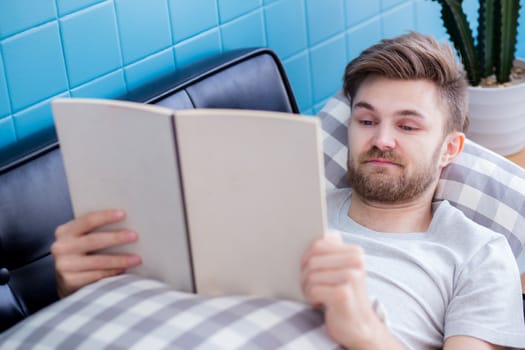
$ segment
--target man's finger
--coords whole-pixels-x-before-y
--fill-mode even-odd
[[[69,255],[77,255],[95,252],[96,251],[126,244],[136,241],[138,239],[138,235],[134,231],[122,230],[124,231],[102,232],[91,233],[74,239],[64,239],[55,241],[51,247],[51,251],[54,256]]]
[[[321,306],[324,306],[329,303],[332,293],[333,287],[320,285],[319,286],[311,287],[303,290],[304,296],[306,300],[312,307],[317,308]]]
[[[324,254],[334,252],[338,250],[343,245],[339,243],[333,242],[333,239],[328,239],[326,236],[317,240],[312,243],[305,253],[301,261],[301,266],[305,265],[308,259],[315,255],[320,254]]]
[[[361,269],[364,268],[364,255],[361,249],[357,247],[348,246],[335,253],[327,254],[321,254],[313,255],[308,261],[304,268],[309,271],[322,270],[349,268]]]
[[[124,270],[141,264],[142,262],[140,256],[131,254],[129,255],[104,255],[96,254],[98,255],[74,256],[64,256],[55,260],[56,270],[61,272],[64,275],[76,273],[83,275],[83,273],[91,271],[116,270]]]
[[[340,231],[334,229],[330,229],[326,231],[325,237],[326,239],[332,242],[337,243],[343,243],[343,240]]]
[[[76,219],[57,227],[55,234],[57,240],[81,236],[94,230],[102,226],[121,221],[125,218],[125,211],[114,209],[110,209],[108,210],[104,210],[92,212],[84,215]]]

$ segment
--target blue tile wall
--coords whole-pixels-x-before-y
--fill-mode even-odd
[[[180,41],[191,37],[217,26],[219,25],[217,4],[216,0],[194,0],[190,1],[184,0],[168,0],[174,42],[176,43]]]
[[[261,7],[262,0],[223,0],[218,2],[220,21],[222,23],[227,22],[237,17],[252,11]]]
[[[326,99],[335,92],[334,90],[340,86],[342,82],[342,77],[347,60],[346,57],[346,47],[345,36],[343,33],[324,42],[311,50],[312,80],[313,99],[317,102]]]
[[[174,70],[175,68],[173,49],[171,47],[158,53],[150,56],[125,68],[125,80],[129,89],[132,90],[140,86],[145,84],[150,80],[160,77]]]
[[[190,63],[194,60],[197,60],[213,54],[221,52],[222,43],[221,42],[219,29],[216,28],[200,34],[175,46],[175,62],[178,67],[182,67]]]
[[[56,0],[57,4],[58,12],[59,16],[64,16],[71,13],[82,9],[95,4],[101,2],[105,0]],[[36,0],[34,1],[40,1]]]
[[[221,29],[222,43],[224,50],[230,50],[244,47],[257,46],[266,46],[263,16],[261,10],[256,11],[223,25]]]
[[[0,1],[0,38],[2,38],[42,24],[56,18],[55,0],[17,0],[15,1]]]
[[[2,41],[1,45],[4,61],[7,84],[13,111],[17,111],[30,106],[56,94],[66,91],[68,87],[59,31],[58,22],[51,22],[42,26],[17,34]]]
[[[311,46],[317,44],[343,31],[345,26],[344,11],[343,0],[332,0],[328,1],[324,0],[305,0],[306,8],[307,23],[310,41]]]
[[[347,45],[346,44],[348,61],[352,60],[356,57],[365,49],[381,40],[382,36],[381,23],[380,18],[375,17],[357,26],[353,27],[348,31],[346,35]]]
[[[47,100],[34,105],[29,108],[14,114],[14,125],[16,129],[16,134],[19,139],[23,139],[29,137],[34,133],[35,129],[39,130],[48,128],[53,125],[53,119],[51,111],[50,100]],[[57,95],[56,97],[68,97],[70,96],[69,92]]]
[[[415,3],[415,15],[416,27],[419,32],[433,35],[440,40],[445,40],[447,37],[446,31],[442,25],[442,22],[440,12],[440,6],[437,2],[431,1],[424,1]]]
[[[127,89],[122,70],[118,70],[111,73],[90,81],[89,82],[71,90],[71,96],[74,97],[113,98],[123,95],[127,92]]]
[[[9,99],[5,77],[3,59],[2,60],[2,55],[0,55],[0,118],[7,116],[10,112],[10,106]]]
[[[281,58],[286,58],[294,54],[307,49],[308,41],[305,14],[303,0],[283,0],[270,4],[265,10],[265,20],[266,26],[267,44],[280,55]]]
[[[312,95],[312,83],[309,54],[306,51],[283,61],[287,75],[290,80],[294,93],[301,111],[305,111],[311,107]]]
[[[439,5],[428,0],[145,0],[0,0],[0,149],[51,125],[50,99],[58,96],[93,97],[114,98],[168,72],[179,69],[197,59],[226,50],[247,46],[266,46],[274,49],[283,61],[301,110],[305,114],[316,113],[331,95],[339,89],[345,64],[365,48],[383,38],[414,30],[434,35],[440,39],[447,39],[439,14]],[[525,6],[522,6],[517,54],[525,58]],[[472,19],[476,17],[477,0],[465,0],[464,5]]]
[[[386,38],[391,38],[402,34],[415,27],[414,22],[415,18],[414,14],[413,3],[407,2],[386,12],[382,17],[383,27],[383,31],[382,36]]]
[[[409,1],[399,0],[381,0],[381,8],[384,10],[386,10],[400,4],[404,2],[408,2]]]
[[[170,33],[170,28],[168,8],[165,0],[141,0],[137,1],[121,0],[115,0],[116,11],[124,64],[128,64],[172,46],[172,39]]]
[[[346,25],[348,27],[356,25],[370,18],[379,14],[381,10],[381,5],[380,0],[367,0],[367,6],[363,6],[363,0],[344,0],[345,9],[345,13]]]
[[[0,119],[0,148],[5,147],[14,143],[17,141],[13,119],[10,115],[9,117],[3,118]]]
[[[60,21],[65,56],[67,63],[69,80],[71,87],[75,87],[90,80],[95,79],[114,70],[122,66],[122,57],[118,37],[115,11],[113,2],[109,1],[100,4],[86,10],[76,12],[70,15],[63,17]]]

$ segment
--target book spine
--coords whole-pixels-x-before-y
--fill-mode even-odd
[[[172,128],[171,128],[173,136],[177,167],[179,171],[179,183],[181,194],[181,198],[183,211],[184,223],[186,238],[189,261],[191,273],[191,287],[193,293],[197,293],[194,263],[191,240],[190,229],[188,222],[187,205],[186,200],[184,183],[182,169],[182,165],[180,159],[180,155],[178,143],[176,120],[176,116],[172,114],[171,120]]]

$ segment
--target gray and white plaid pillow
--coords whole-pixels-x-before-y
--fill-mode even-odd
[[[464,212],[467,217],[480,224],[504,235],[507,239],[515,256],[519,255],[525,245],[525,170],[499,155],[467,139],[463,153],[443,171],[435,196],[435,200],[446,200]],[[350,112],[348,99],[340,91],[330,99],[318,115],[322,122],[324,141],[324,155],[326,186],[327,190],[348,187],[346,179],[347,145],[347,124]]]
[[[9,329],[0,335],[0,349],[14,349],[213,349],[341,349],[328,336],[323,326],[324,322],[322,314],[300,303],[244,296],[234,296],[210,298],[174,291],[161,282],[145,279],[132,274],[105,279],[85,287],[76,293],[45,308]]]

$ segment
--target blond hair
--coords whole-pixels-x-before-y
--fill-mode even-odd
[[[389,79],[410,80],[424,79],[434,83],[438,89],[440,96],[445,103],[450,117],[447,123],[445,131],[466,131],[469,124],[467,86],[468,86],[463,69],[450,46],[446,43],[440,44],[433,37],[413,32],[390,39],[385,39],[365,50],[347,65],[345,70],[343,90],[346,96],[351,100],[358,90],[362,82],[371,75],[378,75]]]

